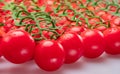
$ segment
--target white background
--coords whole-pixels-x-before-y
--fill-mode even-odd
[[[36,65],[34,61],[30,61],[26,63],[22,64],[14,64],[9,62],[2,57],[1,59],[0,57],[0,74],[120,74],[120,55],[113,55],[115,56],[103,54],[102,56],[96,59],[89,59],[82,57],[75,63],[73,64],[66,64],[62,66],[59,70],[52,72],[47,72],[42,70]]]

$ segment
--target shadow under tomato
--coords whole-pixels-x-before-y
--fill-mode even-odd
[[[79,70],[83,68],[84,66],[84,61],[82,61],[81,57],[79,60],[74,63],[70,64],[66,64],[64,65],[64,69],[71,70],[75,70],[79,69]]]
[[[0,57],[0,63],[2,63],[6,61],[2,58],[4,57]]]
[[[78,60],[76,63],[70,64],[64,64],[61,68],[56,71],[48,72],[41,69],[36,65],[34,61],[30,61],[26,63],[22,64],[15,64],[11,63],[6,60],[2,60],[5,62],[0,63],[4,65],[2,66],[1,66],[0,70],[0,74],[67,74],[65,73],[71,70],[78,70],[82,69],[84,64],[81,60],[82,59]]]
[[[31,61],[23,64],[14,64],[7,61],[6,61],[0,64],[3,64],[3,66],[1,66],[1,68],[0,68],[0,74],[64,74],[64,72],[63,72],[64,70],[61,68],[58,70],[53,72],[47,72],[47,71],[45,71],[39,68],[39,67],[36,65],[34,61]],[[4,66],[4,67],[3,67]]]
[[[106,58],[113,59],[118,59],[119,61],[120,57],[120,54],[116,55],[105,54]]]
[[[96,63],[94,64],[99,63],[105,63],[107,60],[106,56],[105,55],[106,54],[101,55],[100,57],[96,58],[85,58],[84,56],[82,60],[87,63]]]
[[[34,61],[30,61],[26,63],[22,64],[18,64],[17,66],[17,64],[13,64],[5,60],[0,59],[0,67],[1,65],[0,70],[0,74],[67,74],[67,73],[69,74],[68,71],[76,71],[80,70],[78,71],[82,70],[81,71],[85,69],[86,64],[89,65],[87,64],[92,65],[97,64],[101,65],[102,64],[106,64],[109,60],[110,59],[120,59],[120,55],[113,55],[103,54],[103,55],[97,58],[93,59],[82,57],[76,62],[72,64],[64,64],[61,68],[56,71],[48,72],[41,69],[36,65]],[[2,67],[5,66],[7,67]]]

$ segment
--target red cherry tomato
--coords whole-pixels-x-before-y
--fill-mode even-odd
[[[1,43],[1,47],[2,55],[9,61],[13,63],[20,64],[18,63],[23,63],[27,61],[32,59],[33,57],[34,51],[35,43],[33,39],[27,32],[20,30],[12,30],[10,31],[6,34],[4,36]]]
[[[113,20],[112,19],[113,15],[109,13],[108,13],[101,15],[101,17],[105,22]]]
[[[2,55],[1,50],[0,52],[0,58]]]
[[[39,43],[38,44],[36,47],[35,54],[35,61],[39,67],[43,69],[43,70],[50,71],[54,71],[58,69],[62,66],[64,62],[65,54],[64,50],[61,44],[55,41],[48,40],[44,40]]]
[[[3,26],[5,30],[6,33],[11,30],[11,29],[14,25],[14,20],[13,20],[9,18],[8,19],[7,18],[4,26]]]
[[[106,30],[103,32],[105,37],[103,38],[105,38],[106,46],[106,51],[105,49],[106,53],[114,55],[116,54],[120,54],[120,30],[116,27],[113,28],[110,28]]]
[[[97,25],[95,29],[96,29],[102,32],[106,30],[108,28],[105,26],[101,25]]]
[[[111,20],[113,21],[110,21],[111,26],[120,26],[120,17],[115,17]]]
[[[47,0],[38,0],[37,4],[39,5],[37,6],[41,6],[46,5]]]
[[[89,25],[90,23],[93,27],[94,26],[98,25],[98,22],[100,22],[100,19],[96,18],[92,18],[90,19],[89,20]]]
[[[19,3],[20,3],[24,0],[14,0],[14,2]]]
[[[2,56],[1,49],[0,47],[0,58]],[[2,37],[0,37],[0,45],[1,43]],[[0,46],[1,48],[1,44]]]
[[[95,13],[97,14],[95,15],[100,16],[105,15],[107,13],[104,11],[99,11]]]
[[[2,2],[0,2],[0,10],[5,4]]]
[[[69,32],[74,33],[81,34],[81,32],[82,32],[86,29],[84,28],[79,26],[75,26],[70,28],[66,31]]]
[[[1,43],[2,39],[5,34],[5,31],[3,27],[0,27],[0,57],[2,55],[1,50]]]
[[[89,30],[89,29],[81,33],[81,35],[83,39],[84,52],[84,56],[88,58],[96,58],[100,56],[104,51],[105,47],[104,42],[103,35],[100,31],[96,30]]]
[[[68,64],[76,62],[82,55],[83,51],[82,45],[83,47],[82,43],[82,39],[81,38],[78,34],[74,33],[66,33],[62,35],[58,40],[62,45],[65,51],[65,56],[66,54],[65,59],[65,63]]]

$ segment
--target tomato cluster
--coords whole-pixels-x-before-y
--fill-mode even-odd
[[[105,52],[112,55],[116,55],[120,54],[120,2],[116,0],[110,0],[109,2],[106,0],[3,0],[1,1],[0,2],[0,51],[0,56],[2,56],[9,61],[16,64],[20,64],[26,62],[30,60],[35,60],[35,63],[42,69],[48,71],[54,71],[58,69],[64,64],[70,64],[75,62],[82,56],[86,57],[87,58],[96,58],[100,56]]]

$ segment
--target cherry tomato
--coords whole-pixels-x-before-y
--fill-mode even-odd
[[[81,35],[83,39],[84,53],[84,57],[91,58],[96,58],[100,56],[104,51],[105,50],[105,46],[102,32],[101,32],[97,30],[91,30],[87,29],[87,30],[81,33]]]
[[[79,26],[75,26],[70,28],[66,31],[69,32],[74,33],[81,34],[81,32],[82,32],[86,29],[84,28]]]
[[[94,28],[102,32],[106,30],[108,28],[102,25],[98,25]]]
[[[39,5],[37,6],[42,6],[46,4],[47,0],[38,0],[37,4]]]
[[[20,3],[24,0],[14,0],[14,2],[19,3]]]
[[[113,16],[111,15],[113,14],[107,13],[105,14],[104,14],[100,17],[105,21],[111,21]]]
[[[81,0],[81,1],[83,4],[87,2],[87,0]]]
[[[5,32],[7,32],[11,30],[11,29],[14,25],[14,20],[13,20],[9,18],[8,19],[7,18],[4,26],[3,26],[5,30]]]
[[[0,52],[0,58],[2,55],[1,50]]]
[[[97,14],[95,15],[100,16],[105,15],[107,13],[104,11],[99,11],[95,13]]]
[[[111,20],[113,21],[110,21],[110,23],[113,27],[113,25],[118,26],[120,26],[120,17],[115,17]]]
[[[90,19],[89,20],[89,24],[93,25],[91,26],[96,26],[98,23],[99,21],[100,23],[100,19],[96,18],[92,18]]]
[[[62,45],[65,51],[65,63],[68,64],[76,62],[82,55],[83,51],[82,45],[83,47],[82,42],[82,40],[80,36],[78,34],[74,33],[66,33],[62,35],[58,40]]]
[[[0,57],[2,55],[1,48],[1,43],[2,39],[5,34],[5,31],[3,27],[0,27]]]
[[[2,55],[1,48],[1,44],[0,47],[0,58]],[[0,45],[1,43],[2,37],[0,37]]]
[[[106,30],[103,32],[105,37],[103,38],[105,38],[106,46],[106,51],[105,49],[106,53],[114,55],[116,54],[120,54],[120,30],[116,27],[113,28],[110,28]]]
[[[35,52],[35,56],[34,59],[35,57],[35,62],[36,62],[38,66],[44,70],[49,71],[54,71],[58,69],[63,65],[65,57],[65,53],[63,48],[61,44],[56,41],[50,40],[43,40],[42,42],[41,40],[39,44],[38,42],[38,46],[37,44]]]
[[[115,6],[111,6],[109,7],[110,11],[115,12],[117,9],[117,7]]]
[[[9,61],[13,63],[20,64],[18,63],[23,63],[27,61],[32,59],[34,54],[34,51],[35,43],[33,39],[27,32],[20,30],[12,30],[10,31],[6,34],[4,36],[1,42],[1,47],[2,55]]]
[[[0,7],[1,9],[4,5],[4,3],[2,2],[0,2]]]

